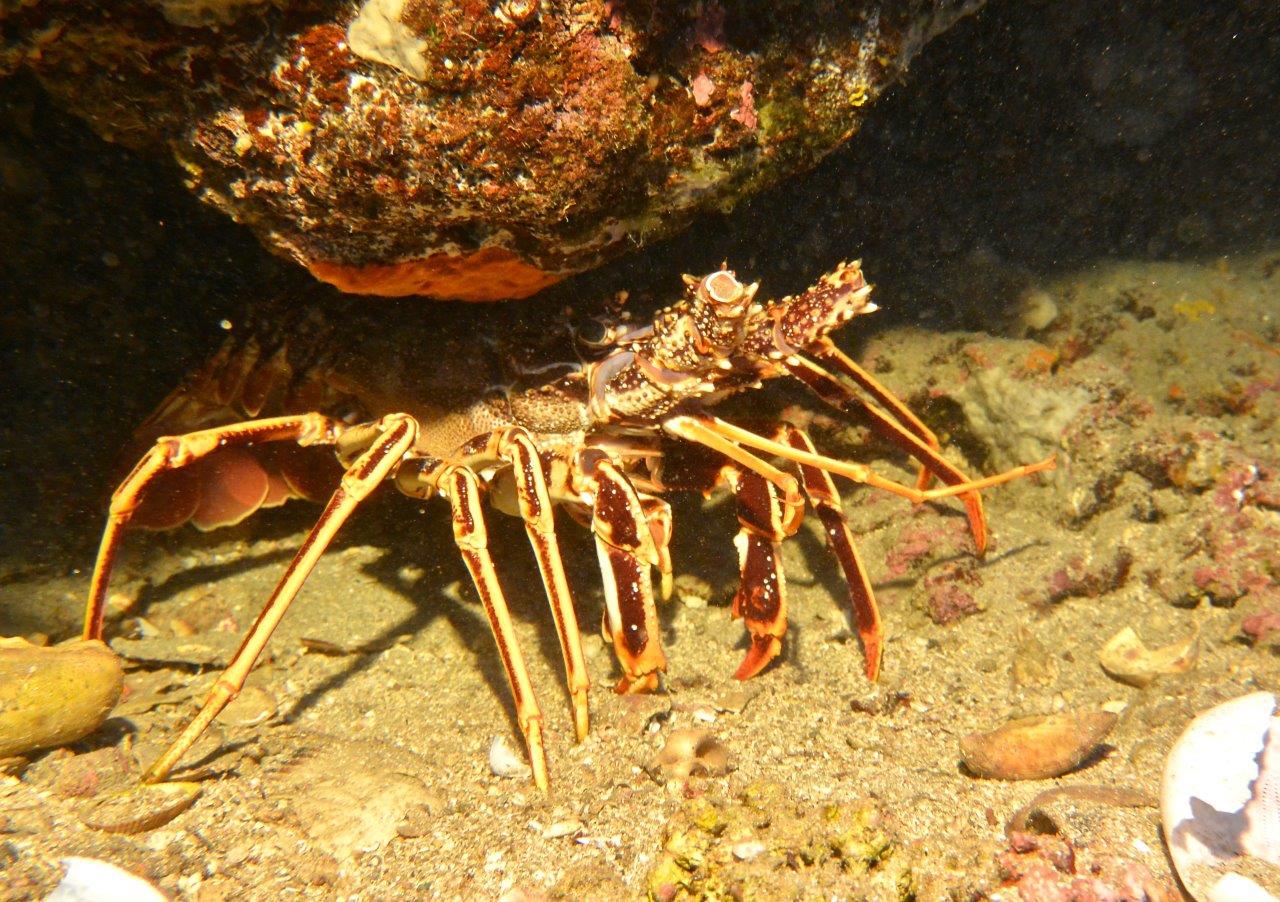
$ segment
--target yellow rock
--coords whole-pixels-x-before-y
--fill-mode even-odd
[[[80,641],[47,648],[33,645],[20,638],[0,638],[0,758],[23,754],[72,742],[92,732],[104,721],[120,698],[123,684],[122,668],[118,657],[99,641]]]

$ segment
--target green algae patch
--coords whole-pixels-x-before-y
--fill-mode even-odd
[[[915,884],[908,861],[873,801],[853,801],[814,805],[792,799],[783,785],[757,781],[728,798],[705,796],[687,802],[665,827],[661,854],[645,879],[648,898],[662,902],[686,899],[757,899],[810,896],[835,880],[845,882],[856,895],[882,899],[910,899]]]

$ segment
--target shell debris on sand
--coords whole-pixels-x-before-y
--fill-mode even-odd
[[[1117,720],[1117,714],[1103,711],[1074,711],[1012,720],[992,731],[971,733],[960,740],[960,754],[965,767],[977,776],[1007,780],[1045,779],[1062,775],[1076,768],[1093,754]]]
[[[491,772],[496,776],[507,778],[516,778],[527,779],[531,773],[531,768],[521,755],[513,747],[510,741],[502,735],[496,735],[491,743],[488,755],[488,761]]]
[[[1198,652],[1198,636],[1194,634],[1180,641],[1157,648],[1151,649],[1144,645],[1132,627],[1126,626],[1109,639],[1099,653],[1099,662],[1105,672],[1118,681],[1140,688],[1150,685],[1158,676],[1185,672],[1193,666]]]
[[[656,756],[651,773],[661,774],[666,780],[684,780],[693,775],[706,776],[722,776],[730,770],[730,760],[727,748],[709,731],[696,728],[675,729],[668,737],[663,747]]]
[[[1268,692],[1257,692],[1227,701],[1197,716],[1174,744],[1166,763],[1162,784],[1161,811],[1163,832],[1178,875],[1189,895],[1199,902],[1250,902],[1280,899],[1280,735],[1276,696]]]
[[[123,672],[119,658],[99,641],[76,641],[52,647],[39,647],[19,638],[0,638],[0,759],[73,742],[93,732],[108,716],[120,698],[123,686]]]
[[[108,795],[93,801],[81,815],[81,819],[86,826],[109,833],[130,834],[142,833],[164,825],[189,808],[201,794],[202,786],[193,782],[171,782],[139,785],[124,791]]]
[[[46,902],[162,902],[167,898],[149,882],[109,862],[83,857],[71,856],[62,860],[67,870],[62,880],[46,898]]]

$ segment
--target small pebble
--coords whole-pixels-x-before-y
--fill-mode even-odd
[[[415,564],[406,564],[398,569],[396,575],[397,580],[403,585],[407,587],[412,587],[422,580],[426,572],[424,568]]]
[[[553,823],[542,831],[542,837],[550,839],[562,837],[578,833],[583,829],[584,825],[580,820],[566,820]]]
[[[695,575],[686,573],[676,576],[674,580],[674,592],[678,600],[687,607],[697,609],[706,608],[713,593],[712,585],[704,579]]]
[[[136,592],[130,593],[119,591],[110,592],[107,599],[108,608],[112,611],[122,614],[126,614],[133,610],[139,599],[139,593]]]
[[[226,707],[220,717],[225,724],[236,726],[255,726],[266,722],[275,715],[277,708],[275,698],[270,692],[255,686],[248,686]]]
[[[1019,633],[1019,642],[1013,661],[1012,674],[1015,685],[1019,687],[1046,687],[1054,684],[1058,676],[1058,666],[1054,657],[1034,635],[1024,627]]]

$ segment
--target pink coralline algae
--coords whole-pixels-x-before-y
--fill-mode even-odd
[[[1133,554],[1122,546],[1111,556],[1102,560],[1087,560],[1082,556],[1073,557],[1065,567],[1057,569],[1050,575],[1047,600],[1051,603],[1057,603],[1072,597],[1098,597],[1121,587],[1127,580],[1133,564]]]
[[[1254,643],[1262,642],[1272,633],[1280,630],[1280,610],[1270,608],[1244,618],[1240,627],[1242,633]]]
[[[730,112],[730,117],[750,129],[756,129],[759,123],[755,108],[754,99],[752,94],[753,84],[749,81],[744,81],[739,89],[740,98],[738,107]]]
[[[710,104],[712,96],[716,89],[713,81],[704,73],[700,72],[695,78],[691,86],[692,95],[696,105],[700,107],[705,107]]]
[[[348,292],[483,300],[522,297],[639,244],[683,229],[702,211],[717,210],[814,163],[856,133],[868,105],[903,71],[925,42],[980,5],[983,0],[789,0],[768,4],[731,0],[678,3],[673,0],[333,0],[221,3],[137,0],[98,4],[72,0],[44,0],[1,13],[0,70],[26,65],[56,99],[111,141],[176,157],[195,193],[253,230],[266,245]]]
[[[997,858],[1007,886],[1016,887],[1020,898],[1040,902],[1113,902],[1142,899],[1151,902],[1174,902],[1179,898],[1171,886],[1155,877],[1143,863],[1087,845],[1077,846],[1063,836],[1015,833],[1010,838],[1010,849]]]
[[[970,543],[966,523],[953,518],[945,518],[926,508],[920,508],[912,512],[913,520],[909,525],[903,528],[885,555],[885,578],[896,579],[906,576],[923,561],[944,558],[961,552]]]
[[[980,586],[982,581],[976,566],[970,558],[964,561],[947,564],[925,578],[922,583],[925,593],[927,609],[931,619],[939,625],[946,625],[983,610],[969,590]]]

